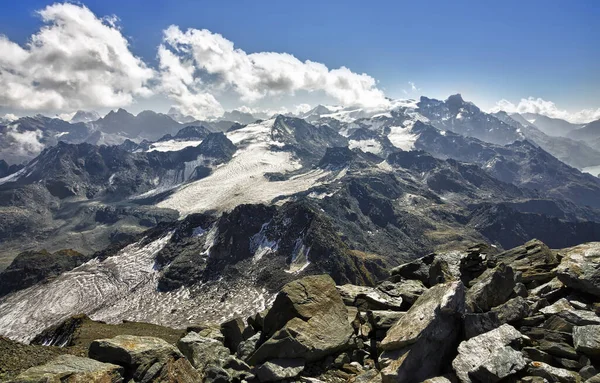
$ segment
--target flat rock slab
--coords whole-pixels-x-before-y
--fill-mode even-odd
[[[118,383],[123,382],[123,367],[114,364],[104,363],[91,359],[68,355],[62,355],[46,364],[30,368],[19,375],[13,382],[16,383],[62,382],[77,383]]]
[[[567,286],[574,289],[582,292],[600,297],[600,242],[593,242],[584,244],[563,250],[563,258],[556,270],[558,278]]]

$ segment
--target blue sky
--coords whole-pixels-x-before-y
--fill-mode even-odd
[[[420,94],[440,98],[459,92],[485,109],[490,108],[502,98],[517,103],[521,98],[538,97],[554,102],[561,108],[571,111],[600,107],[600,2],[596,1],[511,1],[493,2],[471,1],[356,1],[237,1],[90,0],[81,2],[98,16],[117,15],[122,34],[129,39],[131,52],[153,67],[157,65],[157,46],[161,43],[164,29],[171,25],[177,25],[183,30],[188,28],[207,29],[224,37],[246,52],[288,52],[303,61],[307,59],[325,64],[329,69],[345,66],[357,73],[366,73],[378,81],[377,86],[391,98],[413,97]],[[23,0],[0,3],[0,32],[10,40],[22,45],[39,29],[43,22],[34,13],[53,2]],[[412,91],[408,81],[413,82],[419,90]]]

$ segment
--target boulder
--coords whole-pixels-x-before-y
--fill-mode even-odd
[[[596,358],[600,357],[600,325],[591,325],[587,326],[575,326],[573,329],[573,340],[576,351],[584,354],[592,358]]]
[[[466,298],[467,306],[471,312],[484,312],[488,311],[492,308],[506,302],[512,293],[515,286],[514,273],[511,267],[501,263],[493,269],[488,269],[480,276],[473,281],[472,287],[468,290]]]
[[[230,354],[229,349],[224,346],[221,342],[211,338],[202,337],[195,332],[191,332],[177,342],[177,346],[186,358],[190,361],[193,366],[200,371],[203,371],[206,366],[210,364],[221,366],[223,362]]]
[[[385,294],[393,297],[402,299],[401,305],[406,308],[410,307],[427,288],[423,284],[421,281],[415,280],[407,280],[395,283],[388,281],[381,283],[378,287],[379,290],[384,292]]]
[[[584,244],[564,250],[563,258],[556,270],[558,278],[567,286],[575,290],[600,297],[600,242],[593,242]]]
[[[464,311],[465,291],[462,282],[452,282],[436,285],[425,292],[396,324],[392,326],[381,343],[381,349],[385,350],[383,357],[382,382],[413,381],[421,381],[439,374],[443,365],[455,350],[461,331],[461,316]]]
[[[497,313],[499,320],[501,324],[508,323],[513,323],[519,321],[524,318],[528,316],[530,311],[528,302],[524,298],[519,296],[508,301],[492,309],[493,312]]]
[[[393,296],[380,289],[372,287],[351,285],[351,284],[336,286],[345,304],[351,306],[355,306],[362,310],[401,310],[402,308],[403,299],[399,296]]]
[[[248,338],[254,334],[254,330],[250,327],[246,328],[246,326],[242,318],[239,317],[223,323],[220,328],[224,338],[224,345],[233,353],[235,353],[240,343]]]
[[[159,370],[158,366],[164,365],[168,360],[181,358],[184,356],[173,346],[160,338],[126,335],[120,335],[110,339],[101,339],[93,341],[90,346],[88,354],[90,358],[103,362],[116,364],[125,367],[125,378],[146,376],[148,371],[153,365],[158,364],[154,369]]]
[[[254,352],[260,340],[262,333],[258,332],[247,340],[241,342],[238,347],[236,354],[240,359],[245,361],[249,359],[249,358]]]
[[[545,307],[539,310],[542,313],[548,316],[551,315],[559,313],[566,310],[570,311],[575,309],[566,298],[562,298],[557,301],[553,304]]]
[[[124,371],[123,367],[114,364],[104,363],[91,359],[69,355],[62,355],[43,365],[32,367],[21,373],[13,382],[18,383],[62,382],[77,383],[120,383],[124,381],[122,375]]]
[[[347,346],[353,334],[353,329],[348,321],[346,308],[332,278],[327,275],[316,275],[302,278],[286,284],[278,294],[264,321],[264,329],[259,347],[249,359],[250,364],[255,365],[270,359],[290,359],[301,358],[307,361],[313,361],[341,350]]]
[[[202,381],[202,376],[200,372],[193,368],[193,367],[188,360],[184,358],[178,359],[169,359],[161,368],[158,374],[153,377],[151,376],[139,382],[168,383],[196,383]],[[147,377],[150,374],[146,374]]]
[[[436,254],[433,253],[417,259],[408,263],[403,264],[392,269],[390,273],[392,277],[390,278],[392,281],[413,280],[418,280],[427,285],[429,281],[429,270],[431,265],[435,258]]]
[[[535,376],[543,378],[550,382],[571,383],[580,383],[582,380],[580,375],[574,372],[564,369],[553,367],[545,363],[534,361],[536,362],[531,362],[527,370],[527,373],[532,376]]]
[[[260,382],[270,382],[279,381],[296,377],[304,370],[305,362],[301,359],[274,359],[276,360],[267,361],[256,369],[256,375]]]
[[[502,324],[498,317],[498,313],[492,311],[484,313],[465,313],[463,319],[465,339],[469,339],[497,328]]]
[[[490,369],[493,363],[490,359],[494,357],[495,350],[500,350],[507,346],[518,346],[527,338],[513,327],[506,323],[498,328],[465,341],[461,342],[458,348],[458,354],[452,363],[453,368],[461,382],[468,383],[472,382],[470,374],[479,369],[480,366],[486,364]]]
[[[388,311],[376,310],[366,313],[370,321],[374,328],[378,330],[387,330],[393,326],[397,322],[405,315],[405,312],[393,311]]]
[[[521,246],[519,246],[497,255],[495,258],[511,266],[516,273],[520,273],[521,277],[521,282],[528,286],[531,282],[544,283],[555,277],[555,273],[553,269],[559,264],[559,259],[555,251],[552,250],[542,242],[538,240],[532,240]]]
[[[476,381],[483,383],[495,383],[507,377],[515,374],[521,371],[527,366],[527,362],[522,353],[509,346],[505,346],[503,347],[494,349],[487,360],[480,364],[477,368],[470,372],[470,376]]]

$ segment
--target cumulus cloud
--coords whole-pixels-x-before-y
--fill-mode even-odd
[[[208,97],[215,92],[231,91],[237,94],[242,101],[251,103],[269,96],[292,94],[301,90],[310,92],[321,91],[335,99],[343,105],[358,105],[366,107],[375,107],[386,105],[388,101],[381,90],[377,88],[375,79],[365,74],[357,74],[345,67],[330,69],[323,64],[307,60],[303,62],[290,54],[270,52],[247,53],[222,36],[208,30],[189,29],[184,32],[176,26],[172,26],[164,31],[163,43],[159,48],[159,58],[161,74],[161,83],[167,94],[181,106],[197,113],[203,113],[202,108],[209,110],[217,107],[214,98]]]
[[[7,114],[6,114],[2,117],[0,117],[0,120],[2,120],[10,122],[17,120],[19,117],[14,114],[10,113],[9,113]]]
[[[14,144],[10,146],[16,155],[36,155],[44,149],[44,144],[40,142],[43,135],[41,130],[26,131],[20,132],[17,126],[10,126],[6,134],[8,141]]]
[[[600,108],[596,109],[586,109],[575,112],[571,112],[558,108],[554,102],[545,100],[541,98],[530,97],[521,99],[517,105],[505,99],[503,99],[497,102],[495,107],[492,108],[491,112],[504,111],[508,113],[534,113],[544,115],[553,118],[563,119],[573,123],[586,123],[595,120],[600,119]]]
[[[131,104],[136,96],[147,96],[151,94],[149,84],[155,73],[140,59],[131,53],[128,42],[117,26],[115,17],[105,18],[98,18],[85,6],[67,3],[56,3],[37,12],[45,24],[23,47],[0,35],[0,105],[21,110],[39,110],[70,111],[82,108],[115,107]]]

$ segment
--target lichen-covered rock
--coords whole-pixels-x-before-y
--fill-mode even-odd
[[[527,366],[527,362],[522,353],[509,346],[505,346],[493,350],[489,358],[472,371],[470,372],[470,376],[476,381],[483,383],[495,383],[507,377],[515,374],[522,370]]]
[[[579,383],[582,381],[581,377],[578,373],[564,369],[559,368],[551,366],[545,363],[536,361],[536,362],[531,362],[527,370],[528,375],[537,376],[543,378],[550,382],[571,383]]]
[[[472,382],[471,377],[471,373],[475,372],[481,365],[493,363],[489,360],[494,357],[495,350],[500,350],[507,346],[519,345],[526,337],[513,327],[507,324],[504,324],[496,329],[462,342],[458,348],[458,354],[452,363],[453,368],[461,382],[466,383]]]
[[[385,351],[383,357],[385,368],[381,370],[383,382],[418,382],[428,378],[434,377],[440,373],[441,367],[455,350],[461,330],[460,325],[460,317],[464,311],[465,292],[462,282],[451,282],[436,285],[425,292],[399,321],[391,328],[381,343],[381,348]]]
[[[395,283],[388,281],[382,283],[377,287],[387,295],[396,298],[401,298],[402,300],[401,304],[403,308],[409,308],[427,289],[423,284],[423,283],[417,280],[407,280]]]
[[[124,335],[120,335],[110,339],[100,339],[92,342],[89,349],[89,357],[97,360],[103,362],[116,364],[125,367],[125,378],[145,376],[152,367],[157,364],[154,369],[160,370],[159,366],[163,365],[170,360],[176,360],[184,356],[174,346],[159,338]]]
[[[560,264],[556,269],[558,278],[567,286],[571,288],[587,294],[591,294],[600,297],[600,242],[593,242],[584,244],[563,250],[563,258]]]
[[[68,355],[61,355],[46,364],[29,368],[12,381],[14,383],[59,383],[63,382],[74,383],[119,383],[123,382],[123,367],[114,364],[104,363],[91,359]]]
[[[402,310],[403,298],[398,294],[395,296],[388,293],[378,288],[363,286],[359,286],[348,284],[340,286],[336,286],[345,304],[351,306],[356,306],[363,310]]]
[[[256,375],[260,382],[271,382],[297,377],[304,369],[305,364],[303,359],[274,359],[276,360],[267,361],[256,369]]]
[[[492,308],[506,302],[512,293],[515,286],[514,274],[513,269],[505,264],[501,263],[493,269],[486,270],[483,274],[473,281],[474,283],[467,293],[466,301],[468,309],[472,312],[484,312],[488,311]]]
[[[530,311],[528,302],[522,297],[516,297],[498,306],[493,308],[492,311],[498,313],[498,318],[501,324],[508,323],[513,323],[518,321],[528,316]]]
[[[302,358],[308,361],[317,360],[325,356],[336,352],[347,346],[353,334],[353,330],[347,318],[348,313],[332,278],[327,275],[316,275],[302,278],[285,285],[277,296],[264,321],[263,341],[249,360],[250,364],[255,365],[270,359],[289,359]]]
[[[600,357],[600,325],[591,325],[587,326],[575,326],[573,329],[573,339],[574,345],[576,350],[590,357],[596,358]]]
[[[525,244],[509,250],[496,256],[496,258],[511,266],[516,273],[520,273],[522,282],[527,285],[532,282],[540,283],[544,283],[555,277],[555,273],[553,270],[559,263],[559,259],[555,251],[552,250],[542,242],[538,240],[531,240]]]
[[[209,364],[221,365],[226,358],[230,355],[229,350],[220,342],[211,338],[202,337],[195,332],[191,332],[177,342],[177,346],[183,354],[191,363],[195,368],[201,371]]]

